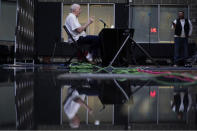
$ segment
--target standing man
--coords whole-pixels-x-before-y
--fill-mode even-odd
[[[73,37],[76,42],[80,45],[86,44],[90,45],[90,48],[88,49],[88,53],[86,57],[86,59],[90,62],[94,61],[93,60],[93,56],[92,56],[95,50],[98,50],[96,49],[100,48],[100,41],[98,36],[90,35],[86,35],[85,31],[89,25],[93,23],[94,22],[94,18],[92,16],[85,25],[81,25],[78,20],[79,15],[80,17],[81,9],[79,4],[74,4],[72,5],[71,6],[71,12],[67,17],[65,23],[65,25]],[[68,37],[68,42],[71,43],[73,42],[69,36]]]
[[[176,67],[178,63],[178,62],[182,61],[186,62],[185,61],[188,56],[188,38],[191,36],[192,32],[192,25],[190,20],[189,19],[185,19],[184,14],[184,12],[183,11],[179,11],[178,16],[179,18],[173,21],[173,25],[172,28],[175,29],[174,38],[174,43],[175,41],[174,48],[174,66]]]
[[[181,87],[175,87],[174,90],[173,96],[173,100],[171,100],[171,107],[172,111],[176,112],[177,116],[177,118],[181,120],[189,111],[190,109],[191,111],[192,104],[192,102],[193,104],[191,95],[188,91],[188,89],[185,89]]]

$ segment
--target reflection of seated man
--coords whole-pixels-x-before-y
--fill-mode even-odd
[[[180,92],[178,92],[174,93],[174,99],[175,100],[171,101],[171,107],[173,111],[177,113],[178,120],[179,119],[183,119],[184,112],[185,113],[187,113],[190,109],[192,104],[192,100],[191,95],[187,92],[183,91],[185,92],[182,91]]]
[[[90,62],[94,61],[92,56],[96,51],[99,47],[100,45],[100,41],[98,36],[90,35],[86,35],[85,31],[88,26],[93,23],[94,19],[92,18],[90,18],[86,24],[81,26],[81,25],[78,20],[79,14],[80,16],[81,10],[80,5],[76,4],[73,4],[71,7],[71,12],[66,18],[65,24],[69,31],[73,37],[76,42],[80,45],[86,44],[90,45],[90,48],[88,49],[88,53],[86,57],[86,59]],[[68,42],[71,43],[72,43],[71,37],[70,39],[68,36]]]
[[[68,118],[70,122],[69,123],[70,127],[73,128],[78,128],[80,124],[80,119],[77,115],[77,113],[81,105],[87,109],[90,114],[92,114],[92,109],[84,102],[85,96],[86,95],[80,95],[78,91],[74,89],[70,88],[68,88],[67,93],[67,97],[64,103],[64,111]]]

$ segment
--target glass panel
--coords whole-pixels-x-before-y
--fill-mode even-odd
[[[14,3],[2,2],[1,5],[0,20],[0,40],[6,40],[10,41],[8,40],[14,41],[15,37],[15,33],[16,19],[16,3]]]
[[[83,25],[86,23],[87,23],[88,17],[88,7],[85,3],[85,5],[80,5],[81,7],[81,11],[82,11],[78,19],[79,19],[80,24]],[[66,18],[70,12],[70,6],[72,5],[64,5],[63,8],[63,13],[62,24],[63,24],[62,27],[65,23]],[[67,39],[67,35],[65,31],[66,30],[62,30],[64,41],[67,41],[68,37]]]
[[[14,94],[15,92],[14,87],[13,89],[12,84],[6,84],[8,83],[4,84],[4,86],[1,86],[0,89],[0,107],[1,105],[0,112],[0,123],[8,123],[11,122],[9,123],[13,122],[14,123],[16,119],[15,106],[15,94]]]
[[[130,101],[127,103],[131,103],[130,110],[129,118],[130,122],[150,122],[155,123],[157,120],[157,87],[155,86],[144,86],[144,87],[140,89],[138,86],[134,87],[132,85],[132,92],[135,92],[133,96],[132,95],[132,100],[130,97]],[[153,95],[155,92],[155,95],[153,96],[151,96],[151,91]],[[134,91],[138,91],[136,92]]]
[[[180,88],[179,91],[175,91],[178,90],[172,86],[163,86],[159,87],[159,122],[163,123],[168,122],[186,122],[186,120],[184,116],[178,114],[180,113],[173,111],[171,104],[172,102],[173,104],[174,95],[180,93],[182,91],[183,93],[184,88]]]
[[[132,6],[130,10],[130,22],[131,28],[135,28],[134,39],[136,42],[158,42],[158,7],[156,6]]]
[[[103,105],[97,96],[88,96],[88,105],[92,108],[93,112],[93,115],[89,115],[89,120],[88,118],[89,122],[87,123],[93,124],[97,124],[94,122],[98,121],[102,121],[102,125],[104,123],[112,123],[112,111],[113,107],[112,105]],[[94,113],[97,112],[99,113]],[[104,106],[104,108],[102,107]]]
[[[174,40],[174,36],[173,38],[174,32],[175,31],[171,29],[172,24],[172,20],[173,21],[178,18],[177,16],[179,11],[184,11],[185,13],[185,17],[188,18],[188,10],[186,6],[178,6],[180,7],[174,6],[161,6],[160,17],[160,29],[159,27],[160,33],[160,41],[161,43],[166,42],[164,43],[168,42],[172,43]]]
[[[103,23],[99,21],[99,19],[103,20],[107,25],[106,28],[110,28],[114,26],[114,6],[112,5],[90,5],[90,17],[93,16],[95,17],[95,20],[93,24],[91,25],[89,31],[90,29],[90,33],[88,34],[93,35],[98,35],[101,30],[103,29],[104,25]]]

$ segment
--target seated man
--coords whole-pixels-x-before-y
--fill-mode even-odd
[[[91,17],[85,25],[81,26],[81,25],[78,20],[78,18],[81,12],[81,9],[79,4],[75,4],[71,5],[71,12],[66,18],[65,25],[73,37],[76,42],[80,45],[86,44],[90,45],[90,48],[88,49],[88,53],[86,57],[86,59],[90,62],[94,61],[92,55],[94,55],[94,53],[100,46],[100,41],[98,36],[90,35],[86,35],[85,31],[88,26],[93,23],[94,19]],[[71,37],[70,39],[68,36],[68,42],[71,43],[72,43]]]
[[[69,124],[71,128],[79,128],[80,123],[80,119],[78,115],[77,114],[78,111],[80,107],[81,106],[88,110],[88,111],[91,115],[93,111],[92,110],[88,105],[84,102],[85,96],[84,94],[79,94],[79,93],[76,89],[72,89],[70,86],[67,91],[67,97],[65,101],[63,102],[64,106],[64,111],[69,120]]]

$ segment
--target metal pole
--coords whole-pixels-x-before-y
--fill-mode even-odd
[[[112,65],[119,54],[126,43],[130,37],[130,34],[128,34],[128,35],[121,47],[118,51],[113,59],[110,63],[109,66],[113,66]]]
[[[18,0],[16,2],[16,27],[15,36],[15,40],[14,53],[14,65],[18,64],[16,62],[16,57],[17,53],[16,55],[17,51],[17,45],[18,45],[17,41],[17,37],[18,25],[18,18],[19,20],[18,16],[18,12],[21,13],[19,11]]]
[[[63,122],[63,117],[62,119],[63,113],[62,109],[63,105],[62,107],[63,102],[62,97],[63,99],[63,88],[61,88],[61,92],[60,103],[60,122],[61,126]]]
[[[114,103],[112,106],[112,125],[114,125]]]
[[[89,117],[88,114],[88,109],[86,109],[86,124],[88,124]],[[86,96],[86,103],[88,106],[88,96]]]
[[[159,87],[157,87],[157,126],[159,123]]]

